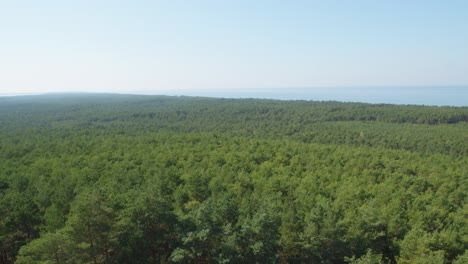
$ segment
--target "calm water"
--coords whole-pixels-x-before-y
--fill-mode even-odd
[[[216,91],[212,90],[198,91],[194,91],[182,93],[175,93],[174,95],[208,96],[213,97],[242,98],[263,98],[289,100],[332,100],[350,102],[382,103],[397,104],[439,105],[438,106],[446,105],[451,106],[468,106],[468,86],[464,87],[397,87],[361,88],[355,87],[349,88],[307,88],[285,89],[256,89],[248,90],[226,91],[220,90]]]
[[[445,105],[452,106],[468,106],[468,86],[459,87],[381,87],[375,88],[371,87],[361,88],[357,87],[315,88],[273,89],[241,89],[196,90],[180,90],[176,91],[172,90],[138,91],[115,91],[116,93],[139,94],[200,96],[232,98],[260,98],[290,100],[316,100],[327,101],[329,100],[351,102],[381,103],[398,104],[436,105],[441,106]],[[27,95],[25,94],[0,94],[0,96],[6,96]]]

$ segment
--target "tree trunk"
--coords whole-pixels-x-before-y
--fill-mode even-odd
[[[5,264],[7,263],[7,254],[6,249],[3,248],[2,251],[2,262],[0,263]]]
[[[93,257],[94,264],[97,264],[97,261],[94,248],[94,245],[91,232],[89,223],[87,226],[88,230],[88,233],[90,241],[91,249],[91,253]]]
[[[106,263],[109,263],[110,258],[109,253],[109,249],[107,244],[104,246],[106,259]]]

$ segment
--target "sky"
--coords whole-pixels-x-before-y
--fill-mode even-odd
[[[79,91],[86,92],[107,92],[164,94],[174,92],[192,94],[196,91],[251,91],[257,89],[282,90],[296,88],[326,89],[330,87],[453,86],[468,86],[468,0],[396,0],[386,1],[364,0],[283,1],[275,0],[212,0],[123,1],[115,0],[30,0],[0,0],[0,94]]]

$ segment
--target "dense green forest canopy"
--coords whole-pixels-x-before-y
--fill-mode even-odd
[[[347,263],[468,263],[468,108],[330,102],[273,100],[95,94],[53,94],[40,96],[0,97],[0,263]]]

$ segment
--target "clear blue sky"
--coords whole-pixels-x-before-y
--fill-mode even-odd
[[[86,0],[30,0],[0,1],[0,93],[56,92],[61,91],[138,92],[163,93],[167,91],[225,90],[269,88],[347,86],[421,86],[468,85],[468,0],[400,0],[378,1],[373,0],[275,1],[252,0],[238,1],[219,0],[207,1],[185,0],[150,1]]]

